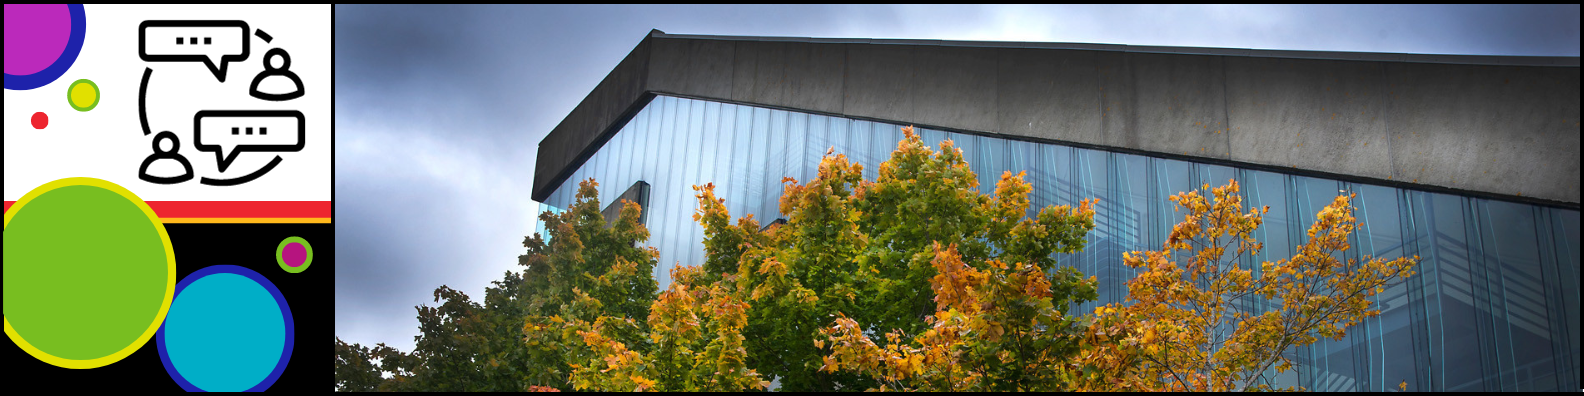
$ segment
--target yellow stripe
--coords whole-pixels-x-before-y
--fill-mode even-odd
[[[165,223],[317,223],[326,224],[331,223],[332,218],[161,218],[160,220]]]

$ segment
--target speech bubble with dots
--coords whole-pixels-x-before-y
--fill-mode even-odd
[[[228,63],[242,61],[248,58],[250,51],[250,29],[246,21],[234,20],[147,20],[139,24],[139,55],[142,60],[150,62],[203,62],[220,82],[224,82]]]
[[[224,172],[240,152],[299,152],[305,145],[305,118],[301,112],[293,110],[203,110],[194,115],[194,141],[198,151],[215,152],[220,172]]]

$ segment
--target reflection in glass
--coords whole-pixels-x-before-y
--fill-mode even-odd
[[[1100,300],[1074,308],[1079,313],[1126,298],[1125,284],[1136,272],[1120,263],[1122,252],[1157,248],[1182,216],[1165,197],[1237,178],[1248,207],[1271,207],[1255,235],[1266,247],[1259,255],[1239,263],[1258,270],[1258,263],[1292,256],[1319,210],[1344,191],[1354,193],[1359,227],[1347,258],[1420,256],[1419,275],[1376,296],[1382,315],[1350,328],[1346,337],[1283,352],[1299,366],[1286,373],[1267,373],[1279,386],[1300,385],[1312,390],[1392,391],[1402,381],[1415,391],[1549,391],[1579,389],[1579,211],[1410,190],[1090,149],[920,128],[923,143],[937,150],[947,138],[954,141],[979,177],[981,191],[990,193],[1004,171],[1025,171],[1032,186],[1030,215],[1045,205],[1076,205],[1080,199],[1101,198],[1085,251],[1056,257],[1059,266],[1071,266],[1100,280]],[[871,182],[902,136],[901,125],[658,95],[544,201],[547,211],[570,206],[579,180],[599,177],[601,203],[606,205],[627,186],[641,180],[651,184],[650,245],[662,253],[655,274],[664,286],[675,264],[702,264],[702,229],[691,219],[697,205],[691,186],[712,182],[734,217],[752,214],[763,225],[781,217],[778,202],[786,175],[808,183],[828,148],[864,166],[864,177]],[[1238,302],[1240,309],[1261,313],[1274,302],[1254,299]]]

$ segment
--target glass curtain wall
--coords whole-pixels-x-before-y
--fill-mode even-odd
[[[1159,249],[1172,226],[1183,218],[1165,197],[1208,183],[1215,187],[1237,178],[1249,206],[1271,206],[1257,235],[1266,250],[1242,263],[1258,273],[1259,262],[1292,256],[1318,211],[1341,191],[1355,192],[1359,226],[1350,255],[1386,258],[1420,255],[1419,275],[1376,296],[1382,314],[1350,329],[1346,338],[1285,351],[1299,366],[1276,377],[1278,383],[1330,391],[1386,391],[1406,380],[1410,390],[1453,391],[1538,391],[1579,389],[1579,211],[1064,146],[924,129],[918,131],[931,148],[950,138],[961,148],[984,193],[990,193],[1003,171],[1027,171],[1032,186],[1030,216],[1047,205],[1076,205],[1080,199],[1099,198],[1095,227],[1083,252],[1058,257],[1058,263],[1098,277],[1100,300],[1077,308],[1082,312],[1127,298],[1125,284],[1137,271],[1120,263],[1122,252]],[[651,184],[648,244],[662,253],[655,274],[663,288],[677,263],[697,265],[703,262],[702,228],[691,219],[697,205],[691,186],[712,182],[734,217],[750,214],[764,225],[777,218],[783,175],[807,183],[828,148],[863,165],[868,181],[902,138],[901,125],[659,95],[544,201],[547,210],[557,211],[571,204],[579,180],[596,178],[603,206],[640,179]],[[1247,301],[1244,306],[1257,313],[1269,307],[1262,301]]]

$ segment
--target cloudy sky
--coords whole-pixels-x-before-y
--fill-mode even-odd
[[[442,283],[481,300],[487,283],[514,269],[524,235],[532,233],[537,205],[530,197],[537,144],[652,28],[675,34],[1070,42],[1232,48],[1493,55],[1580,56],[1579,5],[1513,6],[528,6],[444,7],[335,6],[335,172],[336,230],[335,333],[344,340],[370,345],[380,341],[410,352],[417,329],[415,305],[433,303],[432,291]]]

